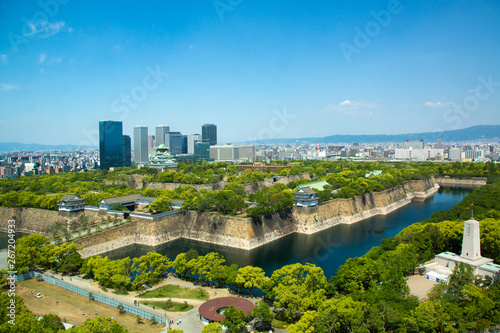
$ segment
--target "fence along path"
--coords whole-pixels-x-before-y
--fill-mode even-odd
[[[133,305],[115,300],[103,295],[94,293],[94,292],[87,290],[66,282],[44,274],[36,272],[29,272],[29,273],[18,275],[16,277],[16,281],[23,281],[30,278],[42,276],[43,280],[45,281],[70,291],[81,295],[85,297],[92,298],[92,300],[100,302],[116,308],[121,304],[123,306],[123,310],[132,314],[137,315],[148,320],[154,317],[159,324],[165,324],[165,319],[162,315],[148,311]]]

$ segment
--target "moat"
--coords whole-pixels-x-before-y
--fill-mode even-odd
[[[185,252],[192,248],[202,255],[212,251],[216,251],[224,255],[228,264],[236,263],[240,266],[250,265],[262,267],[269,276],[276,269],[288,264],[299,262],[311,262],[323,268],[327,277],[334,275],[339,266],[343,264],[347,259],[365,254],[370,248],[381,244],[382,239],[394,236],[404,228],[414,223],[424,220],[432,215],[436,211],[449,209],[461,201],[472,190],[456,189],[445,189],[441,188],[434,196],[424,201],[415,201],[387,215],[380,215],[352,224],[343,224],[309,235],[294,233],[249,251],[183,239],[179,239],[154,248],[145,246],[136,245],[130,246],[106,253],[101,255],[116,259],[129,256],[133,258],[144,254],[149,251],[155,251],[166,255],[173,260],[178,253]]]

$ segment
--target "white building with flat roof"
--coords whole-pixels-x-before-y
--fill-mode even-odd
[[[214,161],[233,162],[237,162],[239,159],[239,146],[231,145],[213,145],[215,146],[210,146],[210,158],[216,160]]]
[[[467,264],[473,268],[474,275],[487,276],[491,276],[494,281],[498,281],[500,276],[500,265],[493,263],[493,259],[487,258],[481,256],[480,236],[480,223],[473,218],[464,222],[464,230],[462,246],[462,250],[460,255],[450,252],[443,252],[435,256],[434,260],[424,266],[426,273],[426,278],[439,282],[438,280],[446,280],[448,276],[452,274],[454,268],[461,263]]]
[[[407,149],[403,149],[399,148],[395,149],[395,158],[403,160],[424,161],[430,159],[438,159],[444,156],[444,149],[431,149],[433,148],[415,149],[411,147]]]

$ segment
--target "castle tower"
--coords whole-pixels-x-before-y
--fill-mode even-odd
[[[482,258],[480,248],[480,226],[478,220],[477,222],[472,216],[471,219],[467,221],[465,221],[464,226],[463,242],[462,247],[461,257],[465,259],[473,260],[474,261]]]

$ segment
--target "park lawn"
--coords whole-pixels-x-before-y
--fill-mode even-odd
[[[275,327],[276,328],[283,329],[290,325],[290,324],[284,321],[276,320],[278,319],[273,319],[271,326]]]
[[[182,303],[170,301],[145,301],[140,303],[151,307],[154,305],[156,308],[160,308],[167,311],[176,312],[183,312],[191,310],[194,307],[186,302]]]
[[[144,292],[144,293],[137,296],[143,298],[164,298],[168,297],[173,298],[191,299],[200,300],[208,300],[209,296],[208,292],[200,288],[191,289],[182,287],[175,285],[165,285],[156,289]]]
[[[108,305],[98,302],[90,302],[88,298],[51,284],[45,281],[40,282],[35,279],[31,279],[16,283],[16,295],[21,296],[26,306],[35,315],[42,316],[49,313],[56,314],[64,321],[79,326],[83,325],[86,319],[93,319],[97,316],[104,317],[113,317],[118,323],[126,328],[130,333],[141,332],[161,332],[166,328],[162,325],[151,325],[148,320],[143,319],[143,324],[137,323],[137,316],[129,313],[120,314],[119,310]],[[43,297],[39,299],[32,296],[37,293],[41,293]]]

